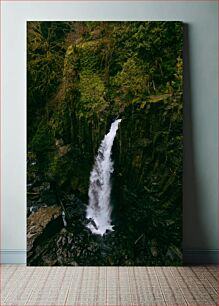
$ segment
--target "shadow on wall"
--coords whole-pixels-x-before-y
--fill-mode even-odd
[[[189,32],[189,25],[184,23],[184,47],[183,51],[184,63],[184,122],[183,130],[184,136],[184,154],[183,177],[183,241],[184,257],[183,259],[184,263],[197,263],[197,264],[214,261],[214,258],[207,258],[213,256],[207,251],[199,250],[196,246],[207,239],[204,227],[201,221],[200,204],[200,198],[198,186],[198,178],[195,157],[196,155],[194,143],[194,126],[193,117],[194,109],[191,87],[190,55]]]

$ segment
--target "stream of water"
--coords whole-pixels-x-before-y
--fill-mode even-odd
[[[111,175],[114,171],[113,162],[111,157],[111,153],[113,144],[121,119],[116,119],[111,125],[110,130],[104,137],[100,145],[95,161],[93,168],[90,174],[89,197],[89,201],[86,214],[87,219],[90,221],[87,226],[94,234],[98,234],[103,235],[107,230],[112,231],[114,226],[111,223],[111,213],[112,209],[110,201],[111,195]]]

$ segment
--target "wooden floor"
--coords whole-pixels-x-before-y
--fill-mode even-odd
[[[217,266],[181,267],[27,267],[23,265],[3,265],[1,268],[1,301],[0,305],[40,305],[44,306],[49,305],[75,305],[79,306],[86,305],[130,305],[175,305],[218,305],[218,293]]]

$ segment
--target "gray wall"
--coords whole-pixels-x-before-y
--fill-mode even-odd
[[[25,172],[26,130],[26,67],[25,32],[27,20],[180,20],[186,23],[185,32],[185,73],[184,142],[185,146],[184,155],[184,245],[186,263],[191,261],[210,262],[216,261],[217,253],[218,216],[217,207],[217,103],[218,99],[217,86],[218,79],[217,64],[217,1],[138,1],[129,1],[67,2],[63,3],[59,2],[5,1],[2,4],[2,69],[3,73],[2,84],[2,161],[1,248],[2,262],[25,262],[26,226]]]

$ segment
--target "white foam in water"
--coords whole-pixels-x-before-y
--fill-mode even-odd
[[[96,156],[94,165],[90,175],[89,195],[89,203],[87,209],[86,217],[90,220],[89,224],[87,226],[94,234],[98,234],[103,235],[107,230],[112,231],[113,227],[111,223],[111,213],[112,209],[110,204],[111,186],[111,181],[110,179],[114,169],[113,166],[113,162],[111,158],[111,152],[113,144],[119,124],[122,119],[118,119],[112,123],[109,133],[105,135],[99,147],[97,156]]]

